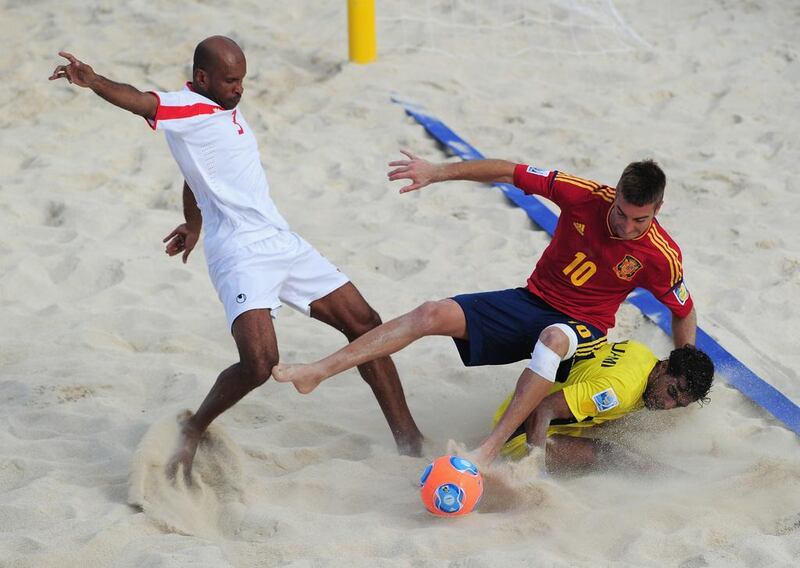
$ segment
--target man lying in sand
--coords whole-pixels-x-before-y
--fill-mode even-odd
[[[193,79],[180,92],[142,92],[129,85],[116,83],[100,75],[69,53],[60,53],[69,63],[57,66],[50,79],[66,78],[72,84],[89,88],[111,104],[144,117],[153,129],[164,131],[172,153],[185,179],[183,193],[185,222],[164,238],[169,256],[182,253],[185,262],[198,240],[202,225],[206,225],[204,242],[209,272],[224,308],[241,360],[223,371],[195,414],[183,420],[178,449],[168,464],[168,473],[173,476],[181,465],[188,480],[200,437],[214,419],[268,379],[279,356],[272,316],[282,302],[343,332],[350,342],[381,323],[378,314],[370,307],[347,277],[297,234],[291,231],[269,196],[269,188],[254,135],[238,105],[242,96],[247,61],[239,46],[229,38],[214,36],[199,42],[194,53]],[[371,387],[385,415],[400,452],[419,456],[423,439],[409,411],[394,364],[388,357],[372,358],[358,369]]]
[[[582,437],[588,428],[617,419],[643,408],[650,410],[667,410],[688,405],[696,401],[705,402],[713,381],[714,365],[705,353],[689,345],[672,351],[667,359],[659,361],[649,348],[634,340],[604,345],[590,356],[575,363],[565,381],[553,384],[550,392],[504,445],[500,454],[517,459],[526,455],[530,447],[546,447],[545,464],[550,472],[583,469],[595,464],[601,467],[617,465],[639,467],[648,465],[618,446],[603,440]],[[495,412],[494,425],[500,420],[511,400],[512,394]]]
[[[616,189],[567,174],[495,159],[433,164],[404,151],[408,159],[390,162],[389,180],[409,179],[413,182],[399,190],[404,193],[446,180],[468,180],[489,183],[512,183],[528,194],[535,194],[551,200],[562,209],[556,230],[524,288],[463,295],[427,303],[377,328],[332,355],[309,365],[277,365],[272,374],[278,382],[292,381],[299,392],[309,392],[327,378],[377,357],[390,355],[423,336],[440,335],[453,337],[464,365],[499,365],[527,359],[531,361],[520,377],[507,411],[473,457],[481,466],[492,462],[506,441],[548,393],[554,381],[567,375],[572,361],[591,356],[593,351],[604,343],[607,330],[614,325],[618,307],[635,287],[646,288],[672,311],[673,340],[676,347],[695,343],[696,317],[691,297],[684,284],[680,249],[654,217],[662,205],[666,179],[662,170],[652,161],[633,162],[624,169]]]

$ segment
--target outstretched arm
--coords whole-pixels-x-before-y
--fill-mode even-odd
[[[202,226],[202,217],[201,212],[197,205],[195,197],[191,189],[186,181],[184,181],[183,190],[183,209],[186,222],[178,226],[168,235],[163,240],[166,244],[165,252],[171,257],[183,252],[182,260],[185,265],[191,252],[198,242]]]
[[[672,332],[674,344],[677,349],[687,344],[694,345],[696,340],[697,318],[695,308],[692,308],[691,312],[685,318],[679,318],[672,314]]]
[[[505,160],[491,159],[472,160],[453,163],[447,163],[433,164],[405,150],[400,151],[407,156],[407,160],[390,161],[389,166],[395,168],[388,173],[389,180],[409,179],[413,182],[400,189],[400,194],[420,189],[433,183],[452,180],[461,180],[488,183],[513,183],[513,175],[516,164]]]
[[[116,106],[148,119],[154,119],[158,106],[158,98],[151,93],[144,93],[130,85],[115,82],[95,73],[90,66],[80,61],[70,53],[64,52],[58,53],[70,62],[65,65],[58,65],[49,79],[54,80],[61,78],[65,78],[72,84],[91,89],[98,95],[107,101]]]

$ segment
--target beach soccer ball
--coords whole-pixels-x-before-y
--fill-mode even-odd
[[[451,455],[446,455],[438,458],[428,465],[423,472],[419,481],[421,499],[426,508],[435,515],[447,517],[465,515],[475,509],[481,498],[483,491],[483,482],[482,477],[476,466],[470,461],[460,457]]]

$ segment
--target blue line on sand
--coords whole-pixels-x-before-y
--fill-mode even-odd
[[[759,377],[732,355],[704,331],[698,327],[697,338],[697,345],[707,353],[715,363],[717,370],[731,384],[754,402],[769,412],[794,432],[800,436],[800,408],[779,391]],[[453,152],[464,160],[480,159],[484,157],[478,150],[464,140],[437,118],[427,113],[420,107],[393,97],[393,101],[402,105],[407,113],[426,129],[428,133]],[[526,211],[529,217],[552,236],[557,222],[557,215],[549,209],[535,196],[527,196],[519,189],[509,184],[494,184],[502,189],[508,199]],[[668,310],[646,290],[638,288],[628,296],[628,300],[641,310],[643,314],[671,336],[671,320]]]

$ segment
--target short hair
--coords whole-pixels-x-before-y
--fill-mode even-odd
[[[212,49],[210,49],[207,41],[202,41],[196,46],[193,57],[193,71],[200,69],[208,71],[213,62],[215,55]]]
[[[711,387],[715,371],[713,362],[707,354],[692,345],[688,344],[671,352],[668,361],[667,373],[675,377],[686,377],[688,391],[696,400],[706,404],[709,400],[707,396]]]
[[[221,46],[235,46],[236,50],[241,50],[238,44],[230,38],[223,36],[211,36],[198,43],[193,54],[193,73],[200,69],[207,71],[212,67],[218,63],[219,55]]]
[[[624,169],[616,189],[620,192],[626,201],[636,206],[641,206],[660,203],[663,199],[666,182],[666,177],[663,171],[654,160],[650,159],[631,163]]]

